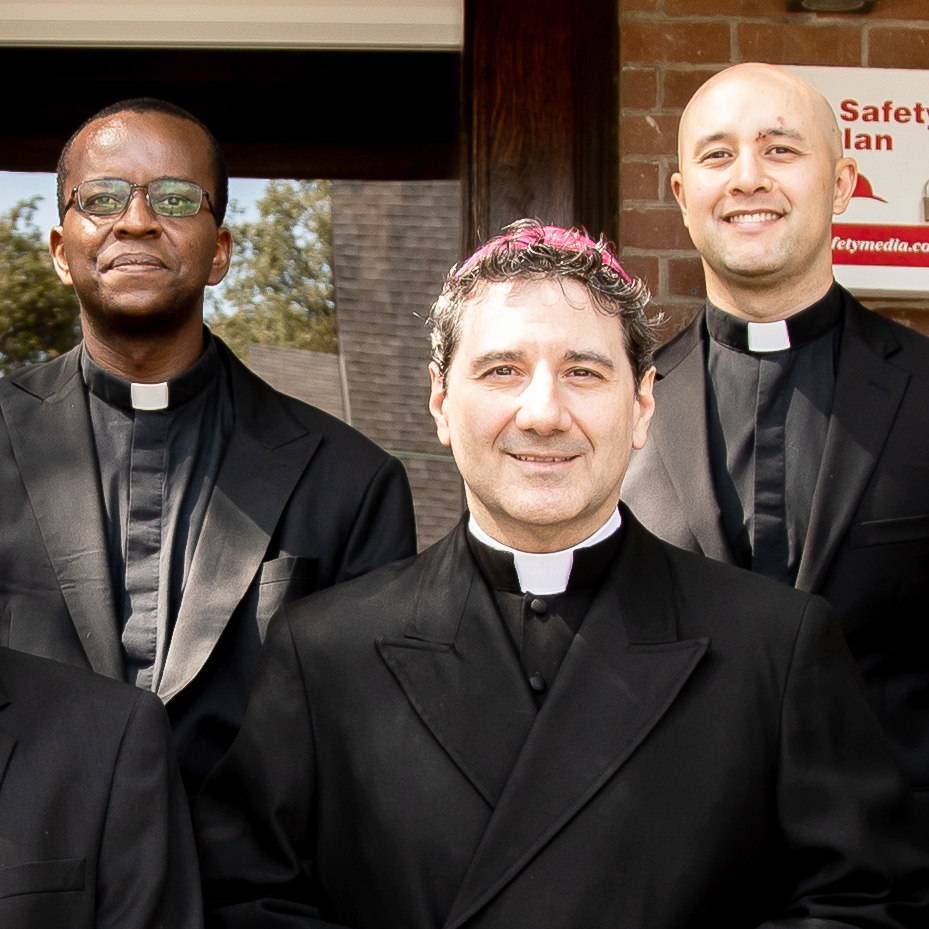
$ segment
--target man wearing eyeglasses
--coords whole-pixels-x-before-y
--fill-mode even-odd
[[[68,354],[0,381],[0,644],[78,665],[156,692],[167,705],[186,787],[191,793],[234,736],[244,711],[247,682],[269,617],[281,604],[412,553],[415,543],[409,487],[401,464],[332,416],[277,393],[247,370],[202,324],[204,289],[221,281],[229,267],[232,241],[222,224],[227,198],[227,173],[222,153],[210,131],[189,113],[163,101],[140,99],[120,102],[91,117],[66,144],[57,169],[61,224],[51,231],[50,249],[58,275],[79,297],[84,342]]]

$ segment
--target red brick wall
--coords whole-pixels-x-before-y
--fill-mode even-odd
[[[714,73],[731,64],[754,60],[781,64],[886,67],[929,69],[929,3],[912,0],[879,0],[872,13],[835,15],[786,13],[787,0],[619,0],[621,38],[621,195],[620,244],[623,261],[630,271],[645,277],[653,291],[655,305],[667,314],[669,335],[686,323],[701,304],[704,293],[701,264],[682,222],[667,179],[676,168],[676,130],[681,111],[695,89]],[[869,305],[929,333],[929,295],[925,301],[866,300]]]

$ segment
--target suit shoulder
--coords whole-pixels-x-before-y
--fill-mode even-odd
[[[929,338],[917,331],[901,323],[891,319],[881,318],[892,330],[899,341],[904,354],[908,355],[913,359],[916,370],[921,376],[929,376]]]
[[[311,622],[319,622],[327,617],[357,613],[360,621],[370,610],[402,613],[407,602],[411,603],[424,568],[423,560],[427,551],[382,566],[358,577],[316,592],[285,607],[290,622],[296,627]]]
[[[397,634],[403,630],[416,611],[419,598],[428,594],[424,585],[437,574],[450,556],[454,557],[456,529],[450,534],[420,553],[385,565],[356,578],[314,593],[285,607],[281,613],[298,641],[324,643],[334,638],[343,641],[351,636],[369,644],[372,636]]]
[[[808,612],[828,611],[828,607],[822,598],[732,565],[721,562],[656,539],[664,549],[678,588],[682,614],[700,615],[708,633],[712,635],[714,630],[724,630],[741,638],[768,640],[772,638],[792,641],[798,627]]]
[[[43,399],[60,390],[79,370],[80,345],[55,358],[22,367],[8,375],[0,378],[0,405],[15,397],[21,397],[24,393]]]
[[[901,356],[912,359],[915,373],[929,377],[929,338],[904,324],[867,308],[851,295],[847,295],[848,319],[854,332],[862,338],[876,350],[898,362]]]
[[[128,774],[128,791],[148,796],[155,778],[163,778],[164,766],[174,764],[170,727],[164,705],[155,694],[83,669],[0,648],[0,692],[4,706],[0,713],[4,733],[15,741],[19,784],[36,778],[35,794],[30,793],[31,800],[45,800],[65,790],[82,799],[82,813],[89,822],[102,822],[117,770]]]
[[[161,703],[155,695],[125,683],[108,678],[90,671],[45,658],[0,647],[0,687],[13,702],[28,701],[31,707],[44,717],[60,717],[71,721],[75,729],[85,726],[87,720],[103,720],[115,726],[128,720],[140,703],[150,702]]]
[[[701,554],[685,550],[657,537],[653,536],[658,544],[663,547],[670,562],[681,571],[684,576],[705,585],[715,587],[724,587],[730,593],[755,594],[762,591],[768,598],[773,597],[779,600],[799,602],[808,602],[810,595],[785,584],[775,581],[742,568],[713,559]]]
[[[701,310],[683,330],[656,351],[655,356],[655,363],[658,380],[669,375],[690,353],[701,341],[702,329],[703,311]]]
[[[331,443],[340,449],[353,454],[362,454],[381,461],[392,456],[357,429],[331,414],[307,403],[287,395],[281,395],[291,415],[309,429],[320,433]]]

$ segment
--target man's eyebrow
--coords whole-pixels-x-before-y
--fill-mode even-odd
[[[806,143],[807,139],[800,131],[779,126],[759,130],[756,134],[756,140],[764,137],[784,138]],[[711,145],[728,140],[734,135],[730,132],[721,131],[698,138],[692,147],[695,153]]]
[[[781,127],[780,126],[760,131],[757,137],[764,137],[771,136],[777,138],[784,138],[791,139],[795,141],[803,142],[807,142],[807,137],[798,130]]]
[[[497,363],[511,363],[520,361],[525,358],[525,353],[513,350],[499,350],[485,353],[472,359],[471,364],[472,368],[478,368]]]
[[[695,152],[705,147],[731,138],[731,133],[721,131],[700,137],[694,143],[692,148]]]
[[[574,364],[594,364],[610,370],[615,370],[615,363],[608,357],[592,351],[567,351],[563,357],[566,362]]]
[[[489,365],[505,363],[506,364],[524,361],[527,357],[525,353],[517,350],[499,350],[485,353],[472,359],[471,363],[472,369],[478,369]],[[568,350],[562,357],[564,362],[572,364],[595,364],[610,370],[615,370],[615,363],[608,357],[593,351],[576,351]]]

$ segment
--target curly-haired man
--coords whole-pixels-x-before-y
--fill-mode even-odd
[[[643,446],[654,407],[645,289],[626,275],[608,248],[576,232],[524,221],[453,270],[433,312],[432,412],[441,442],[451,446],[464,480],[469,511],[454,531],[423,554],[287,607],[271,623],[242,731],[207,783],[197,812],[208,907],[215,926],[491,929],[690,929],[767,926],[925,926],[929,893],[926,841],[914,820],[911,795],[867,706],[848,653],[824,601],[658,541],[618,501],[630,450]]]

